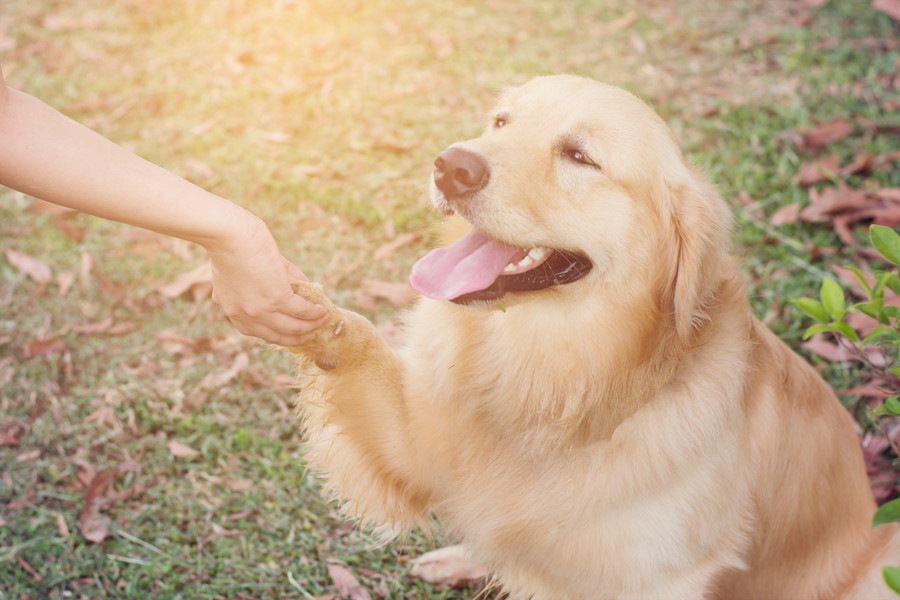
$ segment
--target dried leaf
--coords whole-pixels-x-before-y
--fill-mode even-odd
[[[0,424],[0,446],[17,447],[20,445],[20,436],[25,432],[25,427],[19,423],[15,422],[9,422]]]
[[[79,520],[79,528],[84,538],[93,543],[102,543],[109,535],[110,519],[101,515],[100,511],[103,504],[103,497],[115,479],[115,469],[110,468],[97,473],[91,480],[86,489],[84,504]]]
[[[362,287],[363,293],[375,299],[383,299],[388,301],[392,305],[397,308],[403,308],[409,305],[418,295],[407,282],[389,282],[374,280],[364,280]]]
[[[862,190],[852,189],[842,184],[837,187],[830,187],[819,193],[814,189],[810,190],[810,203],[800,214],[801,219],[808,222],[827,222],[832,215],[845,211],[865,206],[869,201],[866,192]]]
[[[807,341],[802,343],[800,347],[805,349],[811,353],[825,359],[830,362],[847,362],[855,358],[850,351],[843,347],[828,341],[822,335],[815,335]]]
[[[58,288],[58,297],[61,299],[65,299],[69,291],[75,280],[75,275],[70,272],[61,272],[57,274],[56,281]]]
[[[167,447],[172,456],[179,458],[191,458],[200,455],[198,451],[186,445],[171,439],[167,445]]]
[[[797,174],[794,179],[795,184],[803,187],[807,187],[833,179],[840,170],[839,159],[838,155],[832,155],[824,159],[804,162],[800,166]]]
[[[852,162],[840,168],[839,173],[843,176],[868,172],[871,171],[875,163],[875,158],[873,154],[867,152],[860,155],[856,156]]]
[[[52,277],[52,270],[47,264],[34,257],[6,248],[3,252],[9,262],[21,272],[33,280],[38,283],[48,283]]]
[[[249,357],[245,352],[241,352],[236,355],[232,364],[228,369],[208,374],[200,384],[200,388],[209,390],[216,389],[224,386],[230,382],[238,375],[247,369],[249,365]]]
[[[332,561],[328,561],[326,566],[333,583],[339,594],[343,598],[351,600],[371,600],[371,595],[365,588],[360,585],[356,578],[347,567]]]
[[[796,223],[800,218],[801,206],[798,202],[778,208],[773,214],[770,219],[770,224],[775,227],[793,223]]]
[[[254,481],[247,479],[241,479],[239,480],[228,480],[224,482],[224,485],[231,490],[237,492],[243,492],[248,490],[254,486]]]
[[[58,532],[61,538],[66,539],[70,536],[70,531],[67,523],[63,514],[61,513],[57,513],[57,524]]]
[[[832,143],[844,139],[853,133],[853,126],[841,117],[837,117],[831,121],[807,128],[797,130],[799,138],[796,144],[799,151],[815,151],[820,150]]]
[[[888,15],[896,21],[900,21],[900,0],[873,0],[872,5],[873,9]]]
[[[24,348],[24,356],[29,359],[65,351],[66,347],[59,341],[59,335],[53,335],[46,338],[32,340],[27,343]]]
[[[36,582],[41,582],[42,578],[40,574],[23,558],[18,554],[16,554],[16,560],[20,566],[32,576]]]
[[[375,261],[381,261],[386,259],[393,255],[398,249],[412,244],[418,242],[422,236],[422,232],[414,232],[401,235],[377,249],[372,256]]]
[[[210,264],[207,262],[188,272],[180,274],[171,282],[167,284],[159,286],[156,289],[159,293],[168,298],[173,299],[196,288],[200,288],[203,294],[207,294],[211,291],[212,277]]]

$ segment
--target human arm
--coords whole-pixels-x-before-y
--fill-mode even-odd
[[[239,331],[285,346],[298,344],[327,318],[325,310],[292,293],[289,280],[306,277],[281,255],[268,228],[259,218],[237,205],[204,190],[178,176],[135,155],[67,117],[32,96],[6,86],[0,70],[0,184],[44,200],[96,216],[144,228],[197,243],[207,250],[212,265],[214,297]]]

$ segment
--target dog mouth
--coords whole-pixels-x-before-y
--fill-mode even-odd
[[[415,290],[429,298],[463,304],[496,300],[511,292],[530,292],[575,282],[587,275],[594,265],[582,252],[539,247],[531,248],[519,248],[496,241],[474,228],[464,237],[450,246],[433,250],[413,266],[410,282]]]

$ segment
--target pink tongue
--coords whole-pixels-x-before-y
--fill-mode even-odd
[[[465,294],[485,289],[493,283],[518,250],[490,239],[480,232],[473,229],[464,237],[449,247],[435,249],[422,258],[413,266],[410,281],[413,288],[424,296],[438,300],[451,300]]]

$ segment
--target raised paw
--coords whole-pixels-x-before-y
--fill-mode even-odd
[[[483,581],[488,577],[488,571],[480,564],[470,559],[463,545],[455,545],[438,549],[427,553],[414,560],[411,575],[419,578],[433,585],[446,586],[454,588],[467,587]]]
[[[306,357],[312,360],[320,369],[329,370],[336,368],[338,364],[337,346],[340,342],[339,338],[345,333],[346,319],[342,311],[333,305],[326,295],[322,286],[316,283],[305,281],[296,281],[291,283],[294,292],[310,302],[325,307],[330,316],[325,325],[310,334],[306,342],[300,345],[287,348],[292,352]]]

